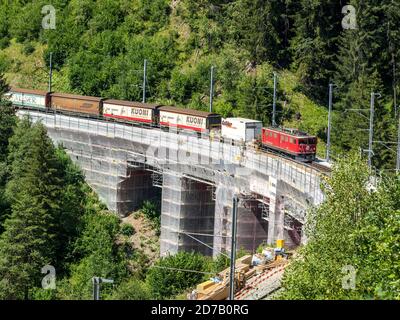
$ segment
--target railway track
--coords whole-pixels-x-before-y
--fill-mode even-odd
[[[328,167],[327,166],[317,162],[313,162],[309,165],[313,168],[321,172],[326,173],[328,174],[332,172],[332,168]]]

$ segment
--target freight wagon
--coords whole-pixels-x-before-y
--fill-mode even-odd
[[[162,128],[173,127],[180,129],[192,130],[198,132],[209,132],[213,130],[218,130],[221,126],[221,116],[217,114],[213,113],[189,109],[185,109],[169,106],[162,106],[158,108],[159,114],[159,124]]]
[[[58,93],[51,93],[51,108],[57,112],[69,112],[79,114],[84,114],[93,116],[97,117],[102,114],[102,109],[103,99],[97,97],[83,96],[70,94]]]
[[[21,107],[37,109],[46,110],[49,108],[50,100],[50,96],[48,92],[39,90],[32,90],[16,88],[12,88],[7,95],[12,103],[17,107]]]
[[[124,121],[136,122],[143,123],[153,124],[157,124],[158,114],[157,108],[161,105],[155,104],[151,104],[119,100],[109,99],[103,100],[103,117],[117,119]]]
[[[228,118],[222,119],[221,126],[221,136],[225,139],[230,139],[245,142],[251,142],[254,140],[261,140],[262,122],[260,121],[250,119],[238,118]]]

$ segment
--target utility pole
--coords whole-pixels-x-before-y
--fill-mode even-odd
[[[328,130],[326,144],[326,161],[330,162],[331,144],[331,135],[332,115],[332,107],[333,87],[333,83],[330,83],[329,86],[329,100],[328,119]]]
[[[211,71],[210,88],[210,108],[209,112],[211,113],[213,109],[213,103],[214,87],[214,66],[211,66]]]
[[[51,92],[52,90],[52,54],[54,53],[50,52],[50,65],[49,76],[49,80],[48,91]]]
[[[398,110],[397,109],[397,87],[396,70],[396,62],[395,55],[396,54],[392,53],[393,72],[393,95],[394,105],[395,113],[395,117],[397,117]]]
[[[329,84],[329,101],[328,120],[327,138],[326,155],[326,159],[328,163],[330,160],[330,156],[331,138],[331,117],[332,107],[333,89],[333,83]]]
[[[396,170],[397,173],[399,173],[400,169],[400,116],[399,114],[398,121],[398,136],[397,153]]]
[[[92,278],[93,288],[93,300],[100,300],[100,284],[103,283],[113,284],[114,282],[113,280],[109,279],[102,278],[98,277],[94,277]]]
[[[273,101],[273,107],[272,122],[272,126],[275,127],[276,127],[276,106],[277,84],[277,75],[275,71],[274,73],[274,84]]]
[[[379,96],[382,96],[378,93],[371,92],[371,96],[370,115],[370,120],[369,139],[368,158],[368,165],[371,170],[372,166],[373,146],[373,140],[374,120],[374,114],[375,96],[381,97]]]
[[[234,300],[235,288],[234,290],[235,278],[235,273],[236,251],[236,244],[237,222],[237,215],[239,199],[237,195],[233,196],[232,218],[231,244],[230,270],[230,283],[229,300]]]
[[[143,80],[143,93],[142,102],[145,103],[146,101],[146,86],[147,70],[147,61],[145,58],[144,63]]]

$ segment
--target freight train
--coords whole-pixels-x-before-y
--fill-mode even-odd
[[[185,130],[200,133],[211,133],[218,136],[223,140],[258,143],[263,149],[279,153],[302,162],[313,162],[316,158],[317,138],[294,129],[272,128],[262,128],[262,122],[254,120],[241,118],[229,118],[223,119],[220,114],[157,104],[152,104],[87,96],[24,89],[12,88],[7,95],[15,107],[22,108],[27,108],[45,111],[53,111],[58,113],[73,114],[138,124],[156,126],[166,130],[173,128],[180,131]]]

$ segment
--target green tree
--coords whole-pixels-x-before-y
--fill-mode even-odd
[[[3,231],[3,223],[5,219],[9,216],[10,212],[10,206],[5,195],[5,187],[10,175],[7,161],[8,151],[8,142],[10,138],[13,134],[13,128],[16,123],[16,117],[13,108],[9,102],[0,99],[0,165],[0,235]]]
[[[31,288],[39,286],[41,277],[41,267],[53,263],[55,249],[53,243],[55,236],[54,228],[55,218],[59,210],[57,201],[61,193],[60,180],[57,174],[57,163],[52,143],[46,135],[44,127],[40,124],[32,126],[26,118],[18,126],[14,135],[10,140],[11,179],[7,185],[6,194],[11,204],[12,211],[11,215],[4,223],[5,230],[0,239],[0,297],[8,299],[27,299]]]
[[[74,246],[75,253],[77,258],[76,263],[71,265],[71,276],[63,281],[60,285],[58,296],[64,299],[90,299],[92,295],[92,284],[91,279],[96,276],[114,280],[117,285],[127,276],[127,257],[123,247],[119,246],[116,242],[120,229],[120,223],[118,217],[110,213],[97,211],[93,212],[88,211],[85,215],[84,220],[84,227]],[[101,293],[106,297],[112,293],[113,286],[104,286]]]
[[[229,31],[233,42],[248,51],[251,62],[256,65],[266,61],[278,64],[282,61],[285,56],[285,50],[284,46],[288,30],[287,26],[288,24],[287,7],[285,1],[278,0],[274,1],[252,0],[239,0],[231,2],[228,10],[229,20]]]
[[[151,298],[150,288],[148,288],[147,284],[144,282],[135,278],[131,278],[130,280],[124,281],[117,287],[115,291],[109,299],[116,300],[150,300]]]
[[[4,76],[5,75],[0,73],[0,98],[2,99],[4,94],[10,90],[9,86],[6,81],[4,77]]]
[[[332,177],[327,179],[324,184],[326,199],[322,205],[310,212],[308,218],[309,224],[307,229],[308,243],[300,250],[298,255],[285,272],[283,283],[283,291],[281,298],[296,299],[399,299],[399,293],[400,265],[398,260],[399,248],[394,244],[399,238],[399,178],[383,175],[378,179],[371,175],[364,160],[357,156],[354,155],[342,158],[335,166]],[[345,286],[348,273],[352,268],[355,272],[355,281],[353,289]]]
[[[177,254],[164,257],[159,260],[149,271],[147,275],[146,280],[151,289],[152,294],[155,299],[166,299],[170,297],[181,293],[186,289],[191,287],[201,282],[204,276],[202,273],[190,272],[179,270],[191,270],[200,272],[205,271],[207,265],[205,257],[199,254],[191,252],[178,252]]]
[[[294,36],[290,41],[290,46],[293,62],[292,66],[300,76],[302,82],[305,86],[305,92],[314,98],[325,101],[328,84],[333,77],[335,70],[336,54],[338,47],[338,37],[342,29],[341,25],[342,17],[341,13],[342,5],[339,1],[329,0],[330,1],[308,0],[295,1],[289,0],[288,2],[294,15]]]

